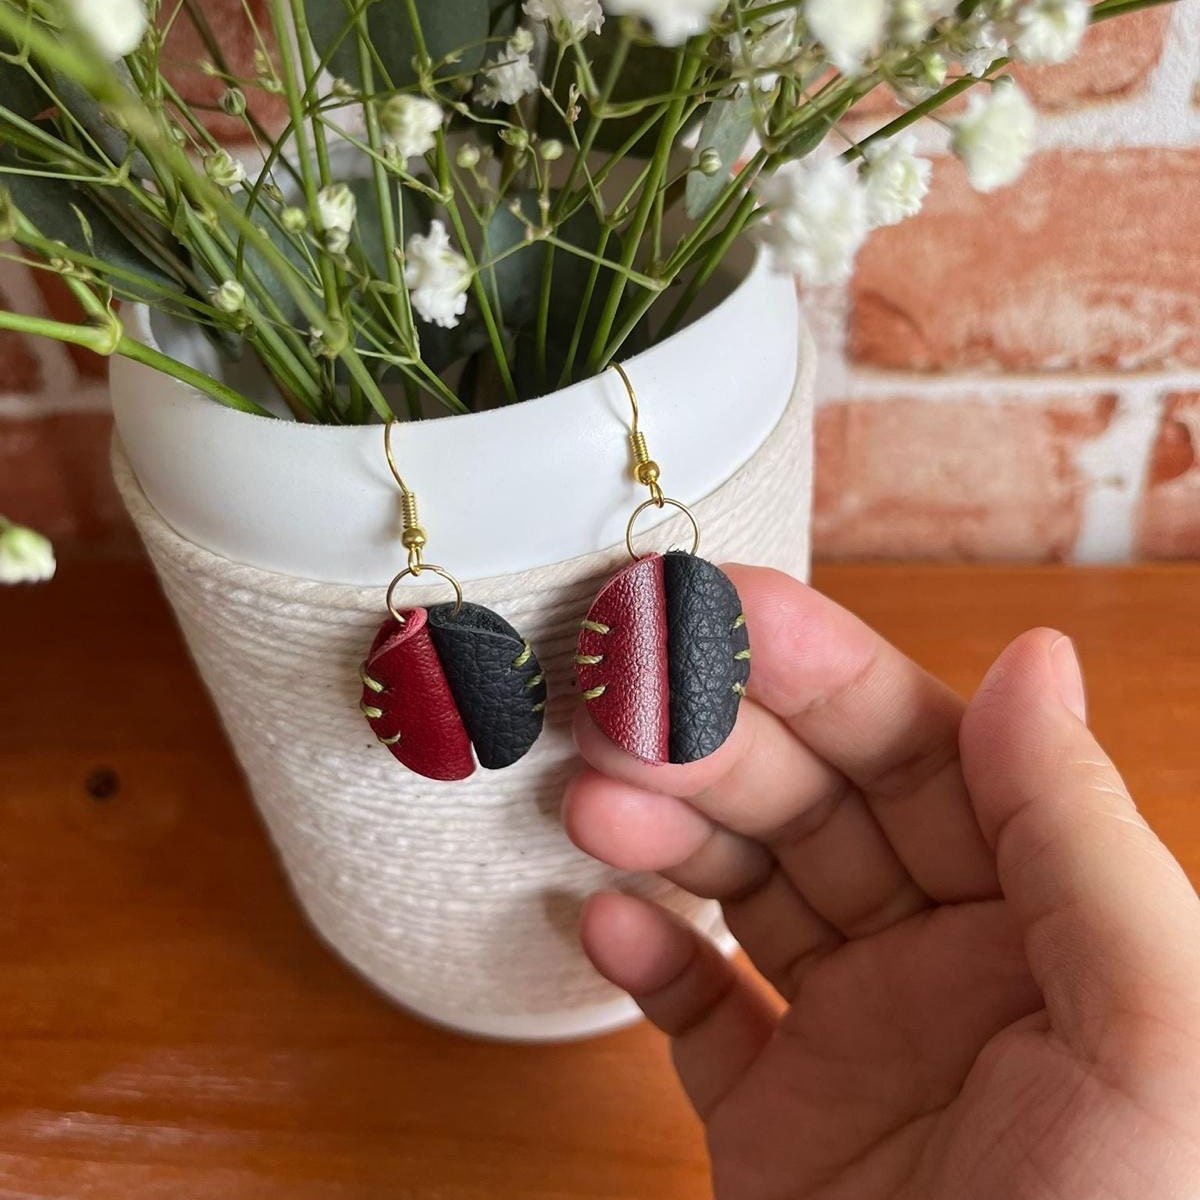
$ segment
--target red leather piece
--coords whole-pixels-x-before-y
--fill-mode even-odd
[[[668,645],[663,558],[653,554],[637,561],[612,579],[596,599],[578,641],[579,659],[600,658],[599,663],[577,662],[578,680],[592,718],[613,742],[645,762],[662,763],[669,759],[669,692]],[[601,687],[605,691],[587,700],[587,694]]]
[[[367,719],[376,736],[385,741],[400,733],[399,740],[388,747],[398,760],[415,773],[436,781],[459,781],[474,774],[475,763],[470,742],[427,627],[427,613],[423,608],[404,612],[406,620],[402,627],[390,616],[378,633],[364,666],[364,675],[384,688],[381,693],[364,684],[363,707],[382,710],[383,716]]]

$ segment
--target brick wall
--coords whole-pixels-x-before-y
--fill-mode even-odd
[[[922,217],[874,237],[849,288],[808,297],[820,349],[816,546],[822,556],[1111,560],[1200,556],[1200,0],[1186,0],[1093,30],[1084,56],[1062,67],[1026,73],[1024,81],[1045,113],[1041,152],[1022,185],[985,197],[971,193],[959,164],[943,156],[938,129],[926,130],[927,150],[939,155],[933,192]],[[0,334],[0,512],[41,527],[61,542],[76,539],[106,550],[129,550],[134,544],[107,479],[108,421],[102,364],[86,356]],[[12,267],[0,265],[0,301],[29,310],[60,311],[64,297]],[[222,0],[236,30],[241,0]],[[180,45],[177,60],[193,61],[199,50]],[[213,86],[196,73],[195,88]]]

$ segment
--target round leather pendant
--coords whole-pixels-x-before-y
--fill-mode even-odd
[[[465,779],[475,773],[475,757],[485,769],[497,770],[513,765],[528,752],[542,731],[547,694],[543,672],[529,644],[501,616],[482,606],[465,603],[403,611],[403,624],[390,616],[379,631],[361,671],[364,688],[361,707],[375,735],[403,765],[426,778],[445,781]]]
[[[732,732],[750,673],[750,643],[740,599],[730,579],[714,565],[689,553],[676,552],[642,557],[612,579],[597,598],[582,626],[576,659],[578,681],[591,716],[612,741],[641,760],[652,763],[688,763],[704,759],[722,746]]]

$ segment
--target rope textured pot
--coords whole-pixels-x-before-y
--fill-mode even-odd
[[[194,497],[169,524],[170,496],[153,505],[141,460],[122,443],[143,447],[139,401],[121,402],[138,380],[114,381],[118,426],[113,465],[120,492],[136,522],[302,905],[323,937],[372,982],[415,1013],[466,1032],[528,1041],[579,1036],[621,1026],[637,1016],[632,1004],[596,976],[577,946],[578,908],[587,894],[616,882],[662,900],[719,939],[723,935],[717,907],[688,898],[656,878],[621,878],[573,849],[559,826],[559,804],[565,783],[579,767],[569,732],[576,696],[572,666],[580,620],[601,583],[628,558],[601,520],[580,524],[574,512],[561,529],[529,528],[508,516],[510,571],[480,571],[496,548],[471,527],[478,511],[421,497],[438,554],[468,581],[471,599],[503,613],[530,638],[547,673],[550,695],[545,734],[517,766],[452,785],[432,784],[400,769],[361,721],[358,666],[379,622],[383,590],[400,554],[393,515],[365,520],[364,547],[378,534],[391,550],[308,572],[270,570],[261,559],[279,548],[254,543],[263,533],[228,534],[219,549],[176,531],[205,521]],[[727,394],[725,417],[750,426],[772,413],[748,458],[728,462],[715,489],[682,493],[702,523],[706,557],[766,563],[797,574],[807,571],[811,472],[811,349],[802,333],[799,371],[795,370],[797,316],[792,288],[764,276],[756,298],[753,271],[727,301],[783,303],[794,385],[769,398]],[[624,391],[589,381],[609,422],[613,454],[585,438],[579,454],[622,463]],[[547,521],[562,518],[553,477],[575,453],[548,425],[543,455],[562,451],[537,474]],[[704,320],[630,363],[634,376],[655,379],[654,356],[681,339],[712,337],[723,321],[720,304]],[[662,414],[654,431],[665,472],[689,473]],[[685,527],[671,521],[641,534],[647,549],[687,540]],[[609,505],[603,464],[568,485]],[[209,451],[194,439],[177,447],[183,475]],[[546,421],[587,426],[554,405],[566,395],[544,400]],[[359,486],[369,497],[386,485],[366,458]],[[447,589],[420,585],[410,600],[422,605],[448,598]],[[518,412],[509,410],[433,423],[450,429]],[[611,520],[622,528],[631,506],[619,485]],[[645,420],[655,422],[655,389],[643,389]],[[379,428],[351,432],[366,435],[382,460]],[[261,428],[284,424],[218,411]],[[234,562],[226,546],[241,535],[244,545]],[[554,548],[571,544],[589,553],[561,556]],[[487,464],[457,464],[461,474],[488,470]],[[457,537],[464,551],[457,560],[444,544]],[[508,495],[497,489],[494,506],[509,511]],[[763,327],[777,337],[779,311]],[[670,382],[686,396],[692,380]],[[739,343],[750,362],[758,347]],[[334,570],[350,582],[323,581]],[[345,556],[352,532],[335,550]]]

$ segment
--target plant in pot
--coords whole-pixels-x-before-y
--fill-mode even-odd
[[[9,258],[60,276],[84,312],[78,324],[0,311],[0,325],[112,355],[115,473],[301,902],[319,932],[372,982],[417,1013],[466,1031],[499,1037],[552,1038],[595,1032],[633,1019],[635,1009],[594,976],[574,944],[576,906],[609,876],[571,848],[557,824],[557,796],[576,766],[569,734],[577,625],[599,583],[623,562],[626,517],[643,497],[629,468],[627,394],[609,366],[620,361],[640,393],[642,419],[675,495],[695,508],[709,557],[738,556],[802,573],[807,570],[812,360],[793,286],[844,282],[868,232],[918,212],[931,176],[907,129],[972,90],[948,121],[952,146],[981,190],[1013,183],[1033,147],[1034,113],[1007,64],[1061,61],[1076,51],[1087,24],[1147,5],[1126,0],[586,0],[267,0],[242,6],[258,47],[251,69],[235,69],[198,0],[0,0],[0,230]],[[535,644],[549,685],[545,735],[517,766],[447,786],[404,772],[361,721],[359,667],[405,553],[381,426],[394,420],[396,460],[423,506],[431,553],[465,582],[470,598],[506,614]],[[205,72],[220,82],[221,119],[180,95],[163,46],[182,24],[206,47]],[[25,531],[1,525],[0,560],[8,543],[11,580],[48,572],[47,551]],[[624,881],[671,904],[718,937],[718,917],[654,879]],[[897,115],[867,132],[859,105],[879,88],[898,100]],[[429,576],[405,582],[405,600],[446,599],[445,585]],[[663,515],[638,530],[647,544],[669,545],[679,530]],[[257,116],[265,96],[287,110],[280,128]]]

